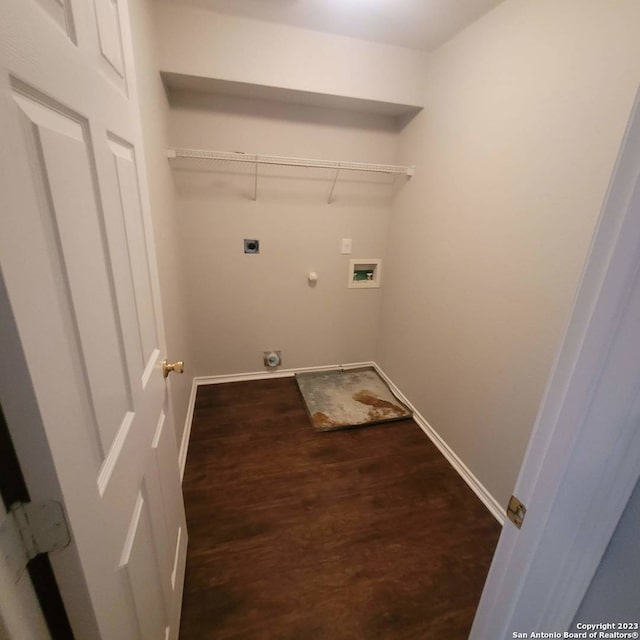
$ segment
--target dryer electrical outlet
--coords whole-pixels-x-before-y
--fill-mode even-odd
[[[244,254],[259,254],[260,250],[260,244],[258,239],[244,239]]]

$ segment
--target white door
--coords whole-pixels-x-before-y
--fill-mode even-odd
[[[165,354],[144,172],[126,1],[122,0],[0,0],[0,198],[1,210],[0,245],[0,310],[3,314],[1,398],[32,497],[60,497],[72,528],[73,545],[51,558],[76,638],[125,640],[177,638],[187,538],[174,432],[167,409],[161,362]]]

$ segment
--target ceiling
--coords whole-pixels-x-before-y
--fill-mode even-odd
[[[503,0],[172,0],[180,3],[200,6],[224,14],[283,24],[378,42],[428,51],[432,51],[465,27],[499,4]]]

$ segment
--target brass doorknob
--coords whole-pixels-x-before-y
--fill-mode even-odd
[[[184,361],[177,361],[173,363],[169,363],[167,360],[163,360],[162,365],[163,373],[163,377],[167,378],[170,372],[183,373],[184,371]]]

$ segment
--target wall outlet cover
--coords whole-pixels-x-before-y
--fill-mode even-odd
[[[259,254],[260,244],[258,239],[244,239],[244,254]]]

